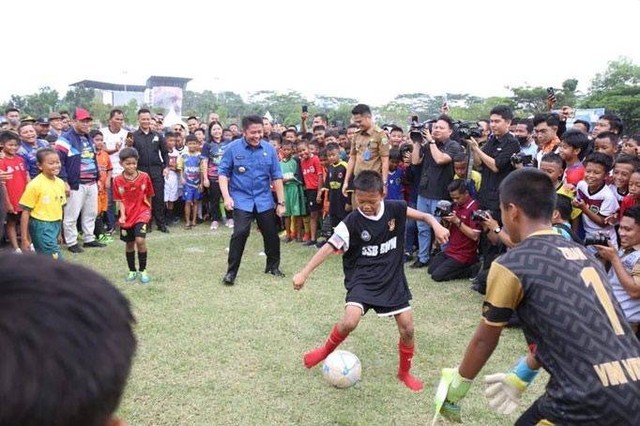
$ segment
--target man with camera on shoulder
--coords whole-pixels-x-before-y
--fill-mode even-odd
[[[411,161],[413,165],[421,166],[421,171],[418,189],[417,210],[425,213],[434,214],[438,201],[450,198],[446,187],[453,181],[454,172],[452,158],[463,151],[459,143],[451,139],[453,131],[453,121],[446,115],[441,115],[434,121],[419,124],[415,116],[411,126],[410,135],[413,145]],[[418,257],[411,268],[422,268],[428,265],[431,247],[431,229],[427,224],[418,222],[418,240],[419,250]],[[431,130],[427,125],[431,123]]]
[[[449,242],[444,250],[431,259],[428,270],[433,280],[438,282],[470,277],[472,266],[478,262],[477,249],[481,231],[479,221],[473,219],[479,208],[478,203],[470,196],[468,184],[464,179],[455,179],[447,187],[453,203],[444,200],[439,203],[434,215],[441,217],[445,225],[449,226],[450,234]]]

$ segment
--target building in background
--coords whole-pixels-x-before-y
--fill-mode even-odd
[[[147,79],[146,85],[117,84],[90,80],[83,80],[69,85],[72,87],[79,87],[96,90],[103,103],[115,106],[123,106],[128,104],[131,100],[135,100],[139,106],[147,105],[153,108],[163,108],[166,114],[173,110],[178,116],[182,115],[182,107],[183,93],[190,78],[186,78],[166,76],[152,76]]]

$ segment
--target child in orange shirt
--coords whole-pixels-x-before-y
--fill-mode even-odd
[[[108,205],[108,199],[107,190],[111,187],[112,171],[112,165],[109,154],[106,151],[102,132],[96,130],[91,133],[95,147],[97,164],[99,169],[98,194],[98,206],[95,229],[94,233],[99,241],[105,243],[112,242],[112,239],[109,235],[105,234],[104,221]]]

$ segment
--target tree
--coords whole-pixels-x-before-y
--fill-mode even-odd
[[[449,114],[452,118],[461,120],[470,121],[486,120],[489,119],[491,109],[498,105],[506,105],[515,110],[515,106],[513,98],[499,97],[492,97],[484,99],[475,97],[472,102],[470,102],[465,106],[451,106]]]
[[[640,131],[640,66],[634,64],[627,58],[621,58],[617,60],[609,62],[607,70],[603,73],[597,73],[593,80],[587,96],[580,104],[581,107],[590,108],[604,108],[609,112],[616,113],[622,118],[625,128],[625,133],[629,134]]]
[[[547,95],[546,88],[540,86],[536,87],[524,86],[526,87],[508,87],[513,93],[513,102],[517,111],[517,115],[526,117],[537,113],[547,111],[546,101],[547,103]]]
[[[563,81],[562,85],[562,89],[556,93],[558,104],[560,106],[569,105],[567,106],[575,107],[577,103],[577,98],[576,91],[578,83],[577,79],[572,78]]]
[[[590,95],[594,93],[624,87],[632,87],[640,85],[640,66],[635,65],[629,58],[622,57],[617,60],[608,62],[608,69],[603,73],[597,73],[592,82],[589,92]]]
[[[62,107],[73,113],[76,107],[88,108],[93,101],[96,97],[96,93],[94,89],[86,88],[81,86],[77,86],[70,89],[65,95],[62,101]]]

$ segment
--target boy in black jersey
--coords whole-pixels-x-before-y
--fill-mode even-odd
[[[411,362],[414,352],[414,333],[412,313],[409,302],[411,295],[404,272],[403,265],[405,225],[407,218],[424,221],[434,229],[437,241],[442,244],[448,240],[449,231],[440,225],[433,216],[407,207],[404,201],[385,201],[381,176],[375,171],[362,171],[354,181],[355,192],[358,208],[339,223],[330,239],[313,257],[302,270],[293,277],[294,290],[301,289],[309,275],[335,250],[343,251],[344,284],[347,290],[345,310],[342,319],[334,327],[326,343],[304,355],[304,363],[307,368],[315,366],[327,357],[357,326],[362,316],[370,309],[374,309],[379,316],[394,316],[400,333],[399,348],[400,363],[397,377],[411,390],[421,391],[423,382],[410,374]]]
[[[460,417],[457,402],[465,396],[472,381],[488,360],[497,345],[502,330],[514,311],[518,313],[527,342],[535,343],[535,352],[520,361],[509,374],[487,376],[484,380],[492,384],[489,390],[490,405],[499,412],[506,413],[515,409],[520,396],[535,376],[536,370],[540,365],[550,374],[545,393],[516,421],[516,426],[537,424],[624,425],[640,425],[640,346],[614,296],[601,263],[583,247],[552,232],[551,222],[556,196],[554,186],[545,173],[536,169],[524,168],[511,173],[502,183],[500,189],[500,206],[504,225],[516,246],[495,260],[490,267],[487,291],[482,311],[483,318],[469,344],[461,364],[455,369],[444,369],[442,384],[446,385],[446,399],[440,413],[451,418]]]

